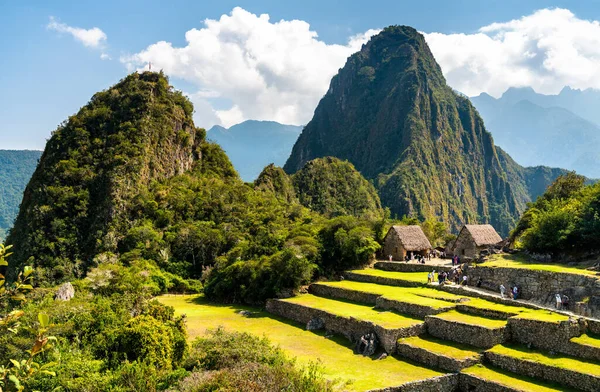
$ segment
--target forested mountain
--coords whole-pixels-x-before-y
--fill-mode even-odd
[[[228,155],[231,161],[243,180],[248,182],[254,181],[265,166],[271,163],[281,167],[285,162],[296,140],[302,129],[302,126],[286,125],[271,121],[261,121],[249,120],[226,129],[220,126],[214,126],[209,130],[207,135],[208,139],[218,143]]]
[[[0,243],[4,239],[8,230],[12,227],[14,219],[16,218],[23,194],[23,192],[37,165],[39,159],[41,155],[41,151],[18,150],[0,150]]]
[[[526,204],[538,195],[529,193],[528,183],[537,182],[529,177],[537,171],[527,171],[499,153],[480,116],[467,98],[454,92],[447,84],[422,35],[412,28],[404,26],[393,26],[383,30],[347,60],[346,64],[332,80],[329,89],[318,105],[312,119],[303,130],[284,168],[289,174],[300,170],[306,162],[318,157],[333,156],[349,161],[367,178],[375,181],[383,205],[389,207],[395,216],[412,215],[420,218],[438,217],[456,228],[463,223],[490,222],[505,236],[512,228]],[[514,183],[509,179],[508,172],[512,173]]]
[[[548,96],[536,93],[531,89],[510,89],[498,100],[484,93],[471,99],[485,121],[486,127],[492,134],[496,143],[507,151],[515,160],[524,165],[546,165],[563,167],[592,178],[600,178],[600,126],[577,115],[564,107],[573,107],[573,102],[564,95],[573,96],[576,101],[581,95],[590,96],[593,102],[594,94],[599,95],[592,90],[582,92],[578,90],[563,90],[561,94]],[[590,118],[596,118],[587,108],[588,104],[574,107],[578,112],[591,115]],[[550,105],[565,105],[560,107]]]

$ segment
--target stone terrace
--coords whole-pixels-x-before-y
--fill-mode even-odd
[[[427,285],[427,269],[404,263],[377,263],[375,269],[348,271],[343,281],[313,283],[309,289],[310,293],[291,298],[270,300],[267,304],[267,311],[295,321],[319,326],[331,333],[340,334],[355,343],[371,332],[377,336],[381,349],[410,366],[418,364],[432,370],[447,372],[445,376],[438,376],[385,389],[389,391],[564,391],[568,390],[600,391],[600,321],[555,312],[533,304],[506,300],[473,290]]]

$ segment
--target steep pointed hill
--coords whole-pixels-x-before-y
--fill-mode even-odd
[[[154,180],[164,179],[188,170],[202,157],[205,131],[194,127],[192,119],[193,106],[185,97],[171,88],[166,77],[157,73],[145,72],[131,74],[109,89],[95,94],[89,102],[54,131],[46,146],[37,168],[26,188],[19,214],[6,242],[15,245],[11,262],[12,272],[34,257],[35,266],[43,266],[48,280],[58,280],[81,274],[92,262],[92,258],[100,252],[115,252],[120,237],[130,224],[126,216],[133,197]]]
[[[490,135],[485,129],[482,119],[466,97],[456,94],[446,83],[442,73],[423,37],[415,29],[404,26],[392,26],[383,30],[347,60],[346,64],[332,80],[328,91],[319,104],[312,119],[300,135],[284,168],[289,173],[297,172],[307,161],[318,157],[333,156],[350,161],[366,177],[375,181],[383,204],[397,216],[412,215],[422,218],[436,216],[456,227],[464,223],[491,222],[502,234],[507,234],[531,197],[524,184],[511,184]],[[523,169],[518,165],[510,169],[521,176]]]

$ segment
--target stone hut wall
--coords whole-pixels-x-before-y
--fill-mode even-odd
[[[462,229],[454,244],[453,249],[453,254],[458,256],[462,258],[468,258],[473,259],[478,257],[479,253],[482,249],[478,248],[475,242],[470,234],[468,230]]]
[[[390,254],[393,260],[398,260],[403,261],[407,253],[401,242],[399,237],[395,230],[390,230],[386,236],[384,240],[384,245],[383,256],[387,260]]]

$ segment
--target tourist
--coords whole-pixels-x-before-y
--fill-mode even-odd
[[[391,254],[389,256],[389,261],[392,262],[393,258]]]
[[[518,291],[519,293],[518,287],[515,285],[513,288],[512,295],[513,293],[513,300],[517,300],[518,296]]]
[[[433,280],[432,274],[434,273],[428,273],[427,278],[427,284],[433,283],[432,282],[432,278]]]
[[[562,307],[562,299],[560,294],[558,292],[555,296],[556,300],[556,309],[561,309]]]
[[[462,281],[462,285],[467,286],[467,283],[468,279],[467,275],[463,275]]]
[[[481,277],[479,277],[477,283],[476,282],[476,287],[480,288],[482,284],[482,280]]]
[[[570,309],[569,308],[569,297],[567,295],[563,295],[562,298],[562,307],[566,310]]]
[[[506,289],[504,285],[502,284],[500,285],[500,289],[501,297],[504,298],[505,298],[505,291]]]

